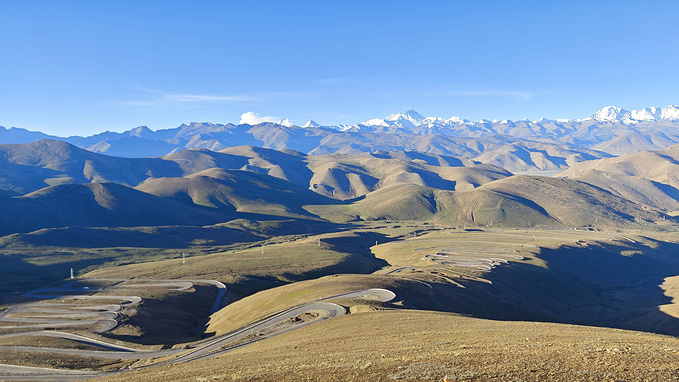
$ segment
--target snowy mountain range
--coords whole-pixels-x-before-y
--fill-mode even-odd
[[[671,105],[663,108],[655,107],[648,107],[641,110],[627,110],[613,106],[607,106],[598,111],[588,118],[582,119],[561,119],[551,120],[544,118],[537,121],[523,120],[519,122],[526,123],[569,123],[576,122],[585,123],[589,121],[606,122],[616,122],[627,125],[633,125],[646,122],[653,122],[668,121],[679,122],[679,106]],[[328,126],[344,131],[352,130],[371,129],[394,126],[411,129],[422,126],[429,128],[463,125],[488,124],[498,124],[515,125],[515,122],[508,120],[492,120],[469,121],[455,116],[448,119],[436,117],[425,117],[411,109],[403,113],[392,114],[383,119],[376,118],[354,125],[346,125]]]
[[[501,165],[511,171],[562,169],[583,160],[646,150],[657,150],[679,143],[679,106],[668,106],[663,108],[653,107],[630,111],[608,105],[586,119],[541,119],[537,121],[484,120],[472,121],[457,118],[425,117],[413,110],[373,119],[353,125],[324,126],[311,120],[300,127],[287,120],[248,124],[217,124],[208,122],[183,124],[179,127],[154,131],[142,126],[123,132],[105,132],[86,137],[56,137],[19,128],[0,128],[0,143],[25,143],[43,139],[61,140],[91,151],[121,157],[144,157],[161,156],[189,148],[207,149],[216,151],[235,146],[248,145],[277,149],[290,149],[312,155],[385,151],[410,151],[463,157]]]

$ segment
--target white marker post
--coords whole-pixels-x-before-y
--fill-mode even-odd
[[[264,244],[262,244],[261,253],[264,254]]]
[[[182,253],[182,264],[185,264],[185,253]]]
[[[73,268],[70,268],[70,278],[73,279],[74,277],[74,273]]]

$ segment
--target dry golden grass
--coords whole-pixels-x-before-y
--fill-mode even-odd
[[[169,279],[190,278],[213,279],[228,283],[237,275],[247,275],[284,277],[284,274],[300,274],[332,266],[344,260],[349,254],[333,248],[324,243],[319,247],[315,236],[313,238],[281,243],[270,243],[264,245],[263,254],[261,245],[241,250],[232,250],[208,255],[187,257],[184,265],[180,257],[175,259],[133,264],[123,266],[98,269],[83,276],[87,278],[146,278]],[[323,235],[322,240],[331,235]]]
[[[215,359],[155,368],[98,379],[102,381],[211,381],[215,380],[234,381],[354,381],[423,380],[442,381],[446,375],[452,380],[495,381],[600,381],[623,380],[655,381],[674,380],[679,376],[676,365],[679,360],[679,339],[670,337],[631,331],[547,323],[490,321],[434,312],[397,310],[363,313],[339,317],[253,344]]]
[[[662,305],[659,307],[662,312],[667,314],[673,317],[679,318],[679,276],[675,276],[673,277],[669,277],[665,279],[663,284],[660,287],[664,290],[664,294],[672,299],[672,303]]]
[[[609,242],[613,240],[620,240],[621,236],[613,233],[579,230],[502,230],[468,231],[461,229],[448,229],[429,232],[403,240],[381,244],[371,248],[375,256],[388,262],[392,268],[405,267],[416,267],[420,268],[439,267],[437,263],[422,259],[426,254],[435,254],[439,251],[448,250],[461,254],[486,255],[490,257],[502,257],[502,255],[517,256],[523,256],[524,260],[509,260],[513,262],[520,262],[545,267],[545,262],[538,258],[539,248],[557,248],[562,245],[572,245],[578,243]]]
[[[398,284],[398,280],[387,276],[361,275],[335,275],[313,280],[303,281],[263,291],[235,302],[212,315],[207,328],[206,332],[214,332],[218,335],[237,329],[258,320],[294,306],[345,293],[368,288],[390,288]]]

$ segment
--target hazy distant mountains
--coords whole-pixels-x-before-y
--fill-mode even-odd
[[[380,151],[410,151],[463,157],[483,163],[499,165],[510,171],[559,170],[583,161],[644,150],[655,150],[679,143],[679,107],[669,106],[665,108],[648,108],[638,111],[629,111],[609,106],[597,112],[590,118],[580,120],[496,121],[468,121],[455,117],[448,119],[425,117],[412,110],[383,118],[377,118],[355,125],[323,126],[311,120],[301,127],[289,124],[264,123],[259,125],[199,123],[184,124],[176,128],[153,131],[144,126],[120,133],[106,132],[87,137],[55,137],[18,128],[0,128],[0,143],[25,143],[47,138],[61,140],[93,152],[122,157],[157,157],[189,148],[202,148],[216,151],[235,146],[248,145],[277,149],[290,149],[311,155],[334,154],[349,154]]]

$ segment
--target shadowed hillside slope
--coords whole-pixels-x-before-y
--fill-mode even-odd
[[[455,225],[521,227],[564,227],[605,226],[649,228],[674,224],[671,218],[660,212],[643,206],[586,183],[574,180],[533,176],[512,176],[487,183],[470,191],[451,191],[411,184],[402,184],[385,187],[347,205],[339,206],[306,206],[308,210],[332,221],[369,220],[423,220]]]
[[[80,185],[64,185],[48,187],[21,197],[2,198],[0,205],[0,233],[5,234],[17,232],[27,232],[43,228],[71,226],[87,226],[104,227],[166,225],[206,225],[228,220],[228,216],[220,213],[201,210],[170,200],[161,198],[120,185],[111,183],[91,183]]]
[[[517,176],[500,167],[454,156],[400,151],[310,156],[290,150],[281,151],[250,146],[231,147],[218,152],[202,149],[185,150],[159,158],[115,158],[89,152],[59,141],[42,140],[31,144],[0,145],[0,196],[6,199],[2,224],[5,233],[24,232],[33,229],[70,226],[207,225],[238,218],[271,220],[285,217],[339,222],[388,219],[430,221],[453,225],[526,227],[530,226],[567,227],[602,225],[621,227],[650,227],[673,224],[673,220],[658,210],[679,210],[679,198],[676,147],[657,152],[648,152],[584,163],[565,173],[576,179]],[[535,144],[535,151],[518,150],[523,158],[536,165],[553,151]]]
[[[0,188],[24,194],[49,186],[69,183],[114,182],[134,186],[150,176],[180,176],[181,172],[175,163],[167,162],[157,158],[143,158],[133,159],[113,157],[94,153],[76,147],[64,142],[52,140],[43,140],[32,143],[0,145]]]
[[[214,209],[232,215],[236,212],[242,212],[280,216],[311,217],[308,212],[302,209],[302,205],[312,203],[335,204],[334,200],[328,199],[304,188],[276,177],[240,170],[226,170],[214,168],[181,178],[151,178],[136,188],[139,190],[154,195],[175,200],[186,204]]]
[[[589,161],[574,166],[559,175],[562,176],[583,181],[640,204],[667,211],[679,211],[679,144],[659,151],[646,151],[623,155],[619,157]]]

